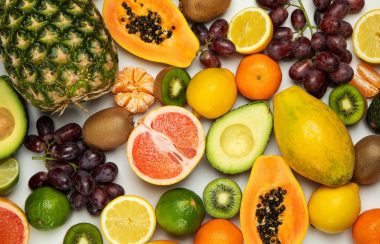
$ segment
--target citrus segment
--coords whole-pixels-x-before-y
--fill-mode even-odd
[[[349,83],[358,89],[364,97],[368,98],[373,97],[379,93],[379,89],[378,89],[369,83],[359,75],[354,75],[353,79],[352,79]]]
[[[19,175],[19,167],[18,162],[15,158],[11,157],[10,158],[2,159],[0,161],[0,195],[4,195],[9,193],[14,188],[18,181]]]
[[[114,199],[106,206],[102,212],[100,220],[101,222],[101,230],[110,243],[146,243],[154,233],[156,225],[156,220],[154,210],[150,203],[141,197],[129,195],[125,195]]]
[[[357,70],[360,76],[364,77],[370,84],[380,89],[380,75],[375,68],[368,64],[361,62],[363,63],[359,63],[357,67]]]

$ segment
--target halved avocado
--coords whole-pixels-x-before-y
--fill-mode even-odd
[[[240,107],[229,112],[216,120],[209,129],[206,139],[206,157],[211,165],[218,170],[226,174],[233,174],[242,172],[251,168],[256,158],[264,152],[272,130],[273,124],[273,117],[268,102],[262,101],[257,101]]]
[[[11,88],[7,82],[8,77],[4,76],[0,76],[0,159],[8,157],[11,155],[20,147],[27,132],[28,125],[27,113],[25,108],[16,91]]]

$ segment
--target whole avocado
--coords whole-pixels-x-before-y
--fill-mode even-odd
[[[366,117],[367,122],[369,126],[373,129],[378,132],[380,132],[380,92],[373,100],[370,105],[367,112]]]

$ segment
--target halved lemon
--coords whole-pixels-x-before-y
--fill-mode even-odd
[[[368,12],[361,16],[361,17],[356,23],[354,27],[353,35],[352,40],[353,38],[353,43],[355,54],[360,58],[370,63],[380,63],[380,24],[379,26],[380,20],[380,9],[375,9]]]
[[[248,54],[257,53],[265,49],[271,40],[273,35],[273,25],[271,20],[269,16],[266,11],[260,8],[256,7],[249,7],[242,10],[235,15],[232,19],[230,23],[230,27],[227,36],[235,45],[237,51],[244,54]]]
[[[155,230],[156,224],[156,219],[154,210],[151,204],[141,197],[130,195],[125,195],[116,198],[109,203],[107,205],[102,211],[100,220],[101,224],[101,230],[108,241],[113,244],[120,243],[120,244],[124,243],[135,244],[146,243],[152,236]]]

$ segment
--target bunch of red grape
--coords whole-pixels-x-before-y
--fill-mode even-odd
[[[194,23],[191,27],[192,30],[197,37],[200,43],[203,47],[199,57],[200,62],[206,67],[210,68],[213,67],[221,68],[221,61],[217,54],[224,56],[228,56],[232,55],[236,52],[236,48],[233,42],[226,38],[229,26],[227,21],[223,19],[217,19],[210,25],[209,29],[202,23]]]
[[[346,38],[352,35],[353,29],[350,23],[342,19],[350,12],[358,12],[364,7],[364,0],[336,0],[332,2],[331,0],[313,0],[315,7],[314,20],[318,27],[313,27],[300,0],[299,5],[291,14],[291,23],[293,27],[299,35],[294,38],[292,29],[288,27],[281,27],[288,17],[288,13],[286,5],[297,6],[284,0],[257,0],[258,4],[270,9],[269,16],[271,17],[274,27],[273,39],[267,48],[267,54],[275,60],[294,58],[300,59],[289,68],[289,74],[290,78],[299,83],[303,83],[305,90],[317,98],[321,98],[325,93],[328,85],[337,85],[349,82],[353,77],[354,73],[353,69],[349,65],[352,59],[352,54],[347,48]],[[308,27],[312,35],[310,39],[303,34]],[[318,32],[312,32],[316,28]]]
[[[73,209],[79,209],[86,207],[89,213],[93,215],[99,215],[109,201],[125,193],[122,186],[112,182],[116,177],[118,173],[118,168],[116,164],[112,162],[106,162],[106,158],[104,153],[98,149],[88,147],[81,138],[82,134],[82,129],[77,123],[69,123],[54,131],[54,121],[48,116],[42,116],[37,120],[36,125],[38,135],[29,135],[25,138],[24,143],[25,147],[30,151],[40,153],[44,152],[44,156],[40,157],[34,157],[34,159],[43,159],[49,172],[40,171],[33,175],[29,181],[29,187],[33,190],[45,186],[50,186],[67,194],[68,198]]]

